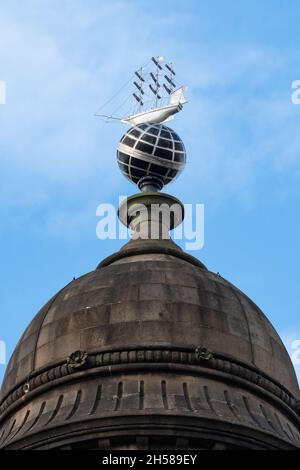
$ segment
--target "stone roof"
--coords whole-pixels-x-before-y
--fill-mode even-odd
[[[249,446],[291,447],[300,445],[299,428],[299,389],[293,366],[280,338],[264,314],[247,296],[219,275],[209,271],[199,262],[169,243],[160,244],[131,241],[128,247],[103,262],[96,270],[73,281],[54,296],[40,311],[23,334],[8,365],[1,392],[0,411],[0,447],[30,447],[56,446],[57,437],[61,431],[61,443],[77,443],[77,434],[86,432],[85,441],[101,430],[103,439],[113,439],[132,421],[132,435],[135,439],[142,428],[144,437],[156,425],[158,435],[173,426],[169,438],[187,428],[186,439],[191,440],[197,437],[214,439],[208,429],[214,421],[213,433],[227,434],[232,446],[236,445],[242,433]],[[115,434],[103,434],[104,426],[116,426]]]

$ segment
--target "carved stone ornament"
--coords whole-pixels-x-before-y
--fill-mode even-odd
[[[67,364],[71,366],[72,368],[77,369],[81,367],[86,363],[88,355],[86,351],[80,350],[76,350],[75,352],[71,353],[67,359]]]
[[[196,358],[198,361],[205,360],[209,360],[213,358],[213,355],[211,351],[205,347],[199,346],[195,349],[195,354]]]

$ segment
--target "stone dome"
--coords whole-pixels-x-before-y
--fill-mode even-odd
[[[291,449],[300,447],[299,389],[293,366],[280,338],[261,310],[242,292],[222,277],[210,271],[196,259],[186,254],[170,241],[140,241],[132,241],[120,251],[103,261],[96,270],[74,280],[55,295],[39,312],[23,334],[8,365],[1,392],[0,407],[0,447],[9,449],[88,448],[210,448],[260,448]]]

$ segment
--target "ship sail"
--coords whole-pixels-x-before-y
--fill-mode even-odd
[[[187,87],[183,86],[171,93],[170,98],[170,104],[180,104],[182,105],[188,102],[184,94],[185,90],[186,92]]]

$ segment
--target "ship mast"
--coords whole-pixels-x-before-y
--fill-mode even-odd
[[[164,83],[163,86],[170,96],[176,87],[175,82],[174,84],[173,78],[176,74],[173,68],[173,64],[172,62],[168,64],[165,64],[165,67],[167,71],[167,74],[164,75],[165,80],[166,78],[167,84]]]
[[[143,70],[142,68],[135,72],[135,74],[138,80],[133,82],[138,91],[138,96],[134,91],[133,96],[136,100],[138,103],[138,112],[141,112],[142,107],[144,104],[142,100],[143,94],[144,96],[144,91],[143,86],[145,81],[143,77]]]
[[[158,100],[162,99],[161,98],[159,94],[160,83],[159,82],[159,74],[162,69],[162,67],[159,62],[163,60],[163,57],[158,57],[157,59],[153,57],[151,59],[153,63],[154,63],[156,67],[156,71],[155,74],[151,72],[150,75],[153,81],[153,86],[150,82],[149,87],[150,89],[155,96],[155,106],[157,109],[158,105]]]

